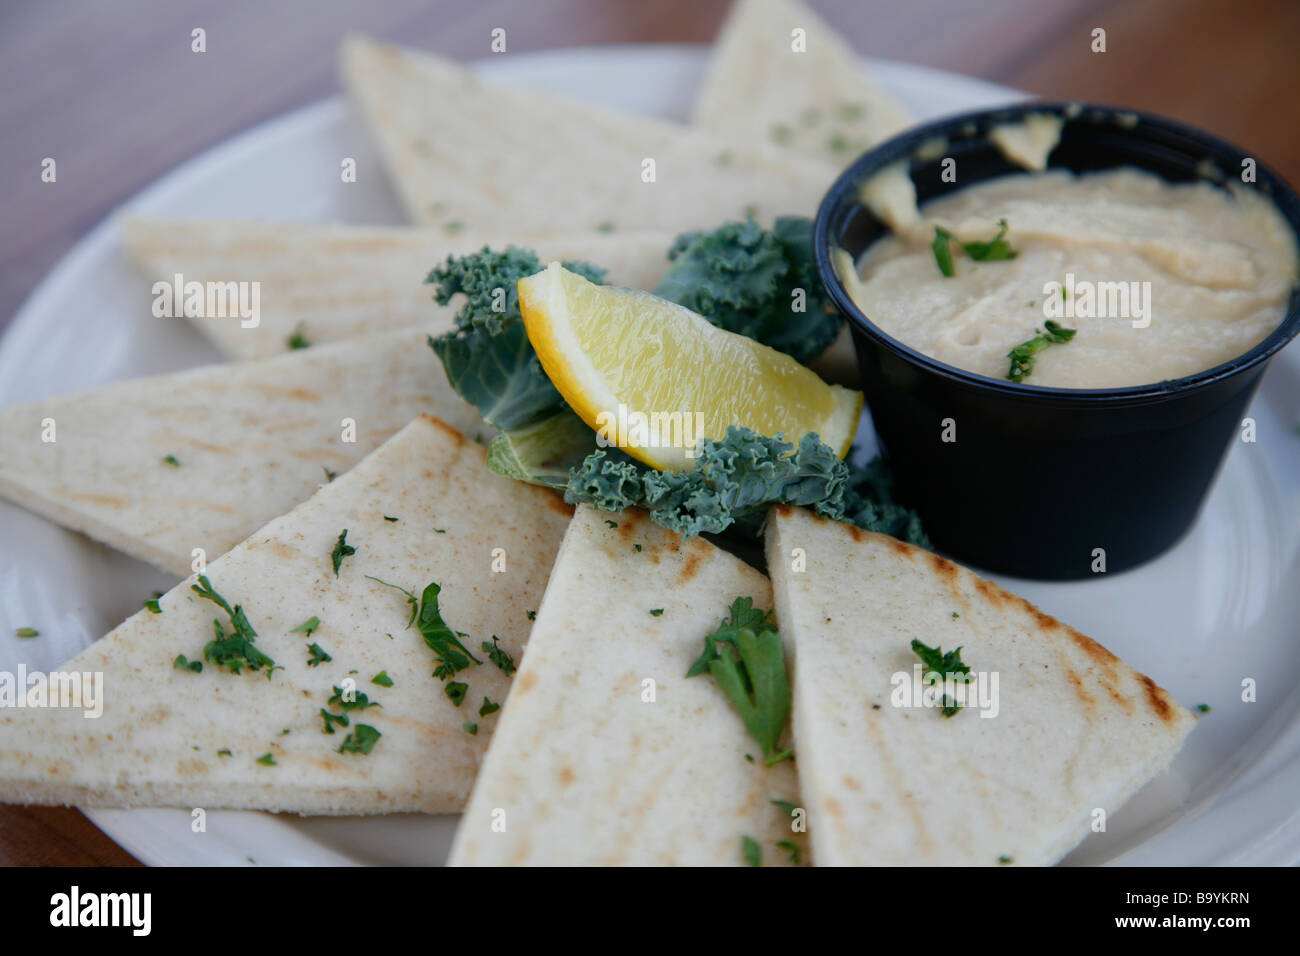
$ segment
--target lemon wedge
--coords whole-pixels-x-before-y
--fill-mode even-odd
[[[749,338],[717,328],[695,312],[646,292],[598,285],[553,263],[547,269],[518,281],[519,300],[527,334],[549,378],[577,415],[601,436],[644,463],[661,470],[692,470],[698,440],[724,438],[729,425],[744,426],[765,437],[781,434],[793,442],[814,431],[843,458],[856,431],[862,404],[862,393],[829,384],[789,356]]]

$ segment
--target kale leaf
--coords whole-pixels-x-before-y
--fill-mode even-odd
[[[565,410],[567,406],[544,372],[525,331],[519,305],[517,281],[542,270],[545,265],[532,251],[512,246],[497,252],[485,246],[480,252],[449,258],[431,271],[425,281],[435,286],[435,300],[444,306],[461,294],[466,300],[454,318],[456,329],[438,337],[429,336],[429,345],[441,359],[451,385],[461,397],[475,406],[486,423],[506,432],[531,425]],[[597,283],[604,283],[604,270],[583,262],[564,262],[564,267]]]
[[[724,440],[705,439],[700,445],[695,472],[660,472],[643,466],[615,448],[595,451],[571,472],[564,498],[571,504],[585,503],[610,512],[637,506],[648,510],[654,522],[689,537],[701,533],[720,533],[739,522],[755,530],[769,506],[778,503],[812,507],[819,515],[889,534],[927,548],[929,544],[915,513],[897,504],[891,495],[891,479],[879,458],[864,468],[856,468],[843,461],[813,433],[805,434],[797,446],[778,437],[766,438],[748,429],[730,426]]]
[[[827,349],[839,332],[843,321],[825,294],[814,264],[812,242],[812,220],[800,217],[778,217],[771,230],[765,230],[753,220],[727,223],[715,230],[681,234],[668,254],[673,264],[653,292],[692,310],[722,329],[748,336],[806,363]]]

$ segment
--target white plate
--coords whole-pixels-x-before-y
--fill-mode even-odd
[[[1257,421],[1257,444],[1236,444],[1195,531],[1172,552],[1138,570],[1085,582],[1058,584],[1004,580],[1004,584],[1102,642],[1190,705],[1212,704],[1170,773],[1147,788],[1068,858],[1076,863],[1295,863],[1300,855],[1300,653],[1295,645],[1300,611],[1300,438],[1293,431],[1300,408],[1300,351],[1292,347],[1274,363],[1250,412]],[[364,130],[343,102],[334,98],[257,127],[185,164],[126,204],[133,212],[182,217],[253,218],[302,222],[400,223],[404,220]],[[31,296],[0,343],[0,405],[117,380],[221,360],[189,326],[150,317],[147,284],[129,267],[116,226],[110,219],[81,242]],[[142,595],[173,584],[165,575],[0,502],[0,668],[54,668],[138,609]],[[90,817],[130,852],[150,864],[244,864],[439,863],[445,856],[456,818],[407,815],[362,819],[303,819],[242,812],[209,813],[207,833],[194,834],[184,810],[92,811]],[[494,58],[482,65],[492,75],[572,97],[674,119],[686,118],[705,63],[705,51],[695,47],[633,46]],[[1014,91],[956,75],[877,61],[876,75],[921,118],[994,105],[1021,96]],[[341,155],[358,159],[358,183],[342,185],[336,172]],[[1258,703],[1240,702],[1242,679],[1258,682]],[[42,630],[40,640],[15,640],[13,629],[30,624]]]

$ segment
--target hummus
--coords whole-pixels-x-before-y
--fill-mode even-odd
[[[1204,182],[1173,185],[1145,171],[1124,168],[1078,176],[1063,170],[1005,176],[929,202],[914,216],[900,208],[906,192],[896,175],[881,177],[873,207],[887,206],[895,233],[872,244],[856,267],[843,252],[836,265],[851,297],[872,322],[893,338],[946,364],[1002,380],[1008,377],[1008,351],[1037,336],[1049,319],[1076,335],[1037,352],[1024,384],[1050,387],[1091,388],[1134,386],[1187,376],[1230,360],[1255,346],[1280,324],[1297,274],[1296,238],[1274,205],[1256,190],[1235,186],[1226,190]],[[963,246],[995,239],[1002,219],[1014,258],[983,259]],[[937,226],[949,232],[953,277],[942,274],[933,247]]]

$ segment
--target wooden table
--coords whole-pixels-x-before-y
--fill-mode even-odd
[[[180,4],[159,0],[59,0],[8,0],[0,14],[0,179],[5,183],[4,230],[0,238],[0,329],[46,273],[97,221],[156,177],[198,152],[261,120],[335,92],[333,53],[342,34],[357,30],[464,60],[487,55],[490,30],[505,27],[510,51],[631,42],[708,42],[726,13],[726,0],[393,0],[365,5],[352,0],[228,0]],[[1300,127],[1296,124],[1300,77],[1300,2],[1280,0],[809,0],[864,53],[962,72],[1053,97],[1089,99],[1164,113],[1215,132],[1251,150],[1293,182],[1300,183]],[[135,861],[74,810],[0,807],[0,864],[131,864]],[[40,161],[50,155],[58,160],[58,188],[40,182]],[[190,52],[190,30],[206,29],[208,54]],[[1107,53],[1091,52],[1092,30],[1106,30]]]

